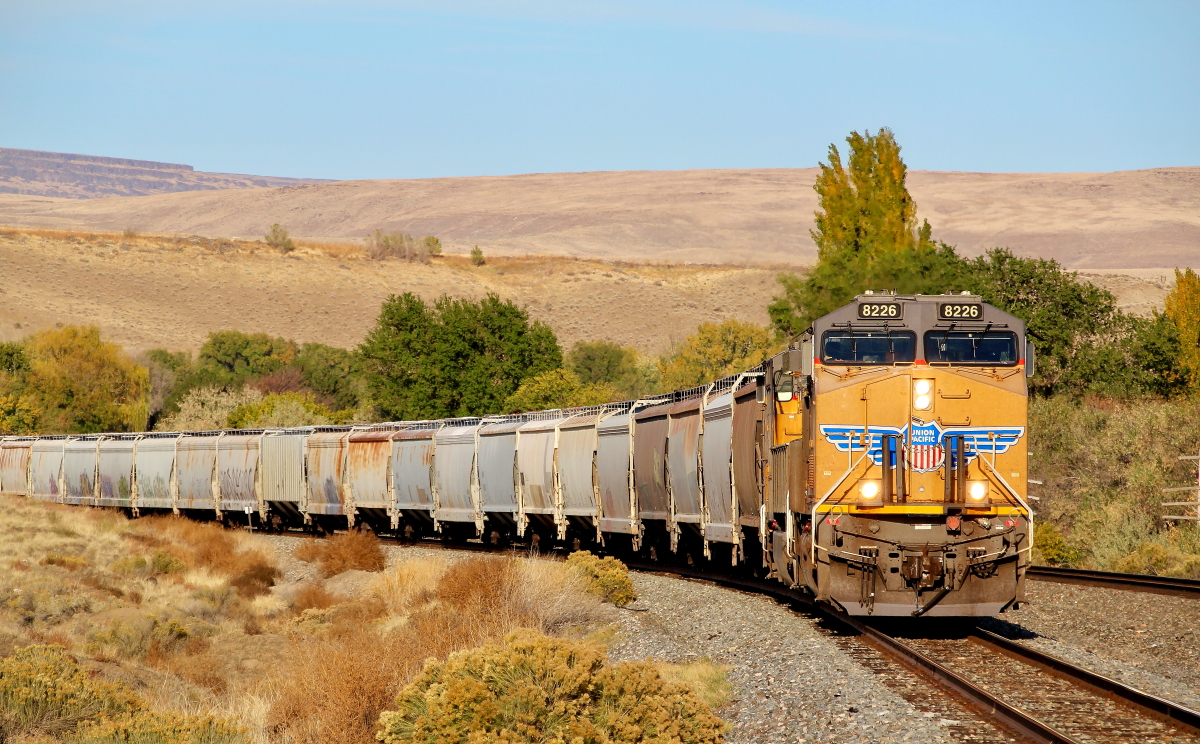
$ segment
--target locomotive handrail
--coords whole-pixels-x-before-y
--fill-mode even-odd
[[[816,560],[815,556],[819,525],[817,518],[818,509],[824,504],[849,476],[850,474],[854,472],[862,461],[869,453],[869,448],[853,463],[835,484],[814,506],[811,514],[812,536],[810,543],[810,560],[815,566]]]

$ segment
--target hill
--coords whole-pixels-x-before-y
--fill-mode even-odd
[[[300,342],[317,341],[348,348],[358,344],[377,318],[382,301],[390,294],[412,291],[430,301],[444,293],[477,299],[492,291],[529,309],[531,316],[549,323],[565,347],[577,340],[608,339],[655,354],[692,333],[700,322],[732,318],[766,324],[766,305],[775,291],[774,270],[762,267],[635,265],[556,257],[490,257],[481,268],[458,256],[438,258],[428,265],[367,260],[361,249],[343,245],[304,245],[285,256],[261,243],[155,236],[0,229],[0,342],[57,324],[98,324],[106,337],[134,351],[151,348],[198,349],[208,332],[225,329],[281,335]]]
[[[558,255],[602,259],[734,264],[811,264],[816,254],[808,233],[817,204],[812,187],[817,169],[760,169],[532,174],[515,176],[331,182],[270,188],[198,191],[133,197],[78,200],[0,194],[0,224],[88,230],[120,230],[132,226],[147,232],[215,236],[262,236],[273,222],[283,223],[296,235],[325,240],[357,240],[373,229],[438,235],[452,252],[464,252],[477,243],[488,254]],[[1069,268],[1084,270],[1166,269],[1198,264],[1196,246],[1200,244],[1200,167],[1078,174],[1004,174],[910,171],[909,184],[921,214],[935,226],[934,237],[958,245],[962,253],[973,256],[992,246],[1007,246],[1019,254],[1055,258]]]
[[[231,174],[197,172],[189,165],[106,157],[5,148],[0,148],[0,194],[14,194],[79,199],[116,196],[123,197],[186,191],[283,186],[302,183],[317,183],[317,180]]]

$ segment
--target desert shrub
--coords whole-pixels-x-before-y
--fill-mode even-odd
[[[187,570],[187,564],[167,551],[162,550],[154,552],[150,564],[153,571],[160,574],[170,574],[179,573]]]
[[[143,535],[149,535],[159,539],[166,537],[175,543],[171,548],[158,550],[152,555],[151,566],[156,573],[173,574],[190,569],[206,569],[227,578],[229,586],[235,588],[242,596],[251,597],[264,593],[272,586],[279,573],[273,557],[264,552],[254,540],[242,534],[226,530],[216,524],[196,522],[178,517],[150,517],[136,521],[135,528]]]
[[[365,240],[368,256],[375,260],[395,258],[411,262],[416,261],[427,263],[430,256],[442,255],[442,246],[440,240],[433,236],[417,239],[406,233],[385,233],[377,227]]]
[[[0,661],[0,738],[40,735],[57,737],[70,732],[81,724],[105,716],[114,717],[140,710],[142,704],[135,696],[119,686],[93,680],[61,646],[29,646]]]
[[[71,572],[88,565],[87,559],[81,556],[71,555],[66,555],[52,552],[43,557],[39,562],[40,565],[47,566],[56,566],[64,568]]]
[[[129,555],[119,558],[110,565],[110,570],[115,573],[130,574],[144,573],[150,569],[150,564],[143,555]]]
[[[1187,554],[1200,554],[1200,530],[1195,523],[1173,527],[1162,516],[1181,513],[1182,507],[1165,507],[1162,502],[1181,500],[1161,489],[1195,481],[1195,461],[1180,461],[1178,456],[1200,450],[1200,408],[1194,402],[1153,400],[1117,401],[1091,398],[1077,401],[1064,397],[1030,400],[1030,477],[1045,484],[1031,486],[1037,517],[1035,539],[1047,562],[1056,550],[1056,559],[1075,567],[1114,570],[1116,563],[1135,553],[1143,543],[1152,543]],[[1060,532],[1066,546],[1047,545],[1046,538],[1053,540],[1053,531]]]
[[[183,622],[177,619],[162,620],[147,615],[134,622],[114,622],[106,629],[89,634],[87,648],[88,653],[99,658],[142,658],[152,653],[165,654],[178,652],[193,638],[193,634]]]
[[[297,548],[293,555],[300,560],[317,564],[323,576],[328,577],[336,575],[348,570],[379,571],[384,568],[386,561],[385,555],[377,539],[368,530],[351,530],[323,540],[309,542]]]
[[[207,716],[189,716],[173,712],[144,712],[114,720],[106,720],[87,726],[72,739],[72,744],[240,744],[248,741],[245,731],[230,722]]]
[[[299,613],[312,609],[322,610],[330,607],[338,601],[319,584],[312,583],[304,586],[293,598],[293,607]]]
[[[470,252],[470,259],[473,266],[481,266],[486,263],[484,254],[477,244]]]
[[[1176,577],[1200,579],[1200,555],[1184,553],[1174,546],[1145,542],[1128,555],[1116,561],[1113,565],[1113,570],[1122,573],[1149,574]]]
[[[1035,524],[1035,562],[1047,564],[1053,566],[1069,566],[1077,563],[1080,558],[1080,551],[1068,544],[1061,530],[1053,522],[1043,521]]]
[[[277,249],[286,254],[291,252],[296,248],[286,228],[275,222],[270,229],[264,240],[268,245]]]
[[[576,551],[567,558],[567,565],[582,574],[589,581],[589,589],[606,601],[622,608],[638,598],[628,569],[620,560],[610,556],[601,558],[587,551]]]
[[[730,701],[732,687],[728,680],[729,667],[717,664],[707,659],[680,665],[665,663],[658,663],[654,666],[665,681],[686,684],[709,708],[716,709]]]
[[[525,629],[511,633],[503,643],[456,653],[445,662],[428,664],[420,676],[398,694],[395,710],[381,714],[379,739],[390,744],[423,742],[443,744],[486,741],[556,743],[588,741],[603,742],[721,742],[723,725],[686,685],[665,682],[650,663],[605,664],[604,647],[585,642],[551,638]]]

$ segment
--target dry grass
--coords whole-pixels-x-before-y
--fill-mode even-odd
[[[384,568],[386,561],[384,553],[377,539],[368,530],[351,530],[324,540],[307,542],[292,554],[299,560],[317,564],[323,577],[331,577],[348,570],[380,571]]]
[[[730,701],[732,688],[728,680],[729,667],[717,664],[708,659],[702,659],[695,662],[679,665],[664,663],[656,663],[655,666],[663,680],[688,685],[711,709],[717,709]]]
[[[344,603],[324,610],[321,623],[302,623],[318,634],[294,637],[293,665],[279,682],[269,717],[270,735],[298,743],[365,744],[374,740],[379,714],[391,705],[398,691],[421,671],[427,658],[444,659],[452,652],[500,640],[519,627],[560,633],[575,625],[592,627],[612,620],[610,612],[586,587],[586,583],[560,562],[474,557],[452,563],[429,560],[406,561],[375,581],[364,600]]]

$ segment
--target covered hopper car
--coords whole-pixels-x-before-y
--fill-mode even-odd
[[[1023,582],[1032,544],[1033,514],[1026,501],[1027,415],[1026,376],[1032,374],[1033,354],[1022,321],[965,293],[930,296],[868,293],[814,323],[799,339],[755,369],[688,390],[602,406],[499,416],[341,427],[7,438],[0,440],[0,491],[58,503],[123,508],[134,514],[170,512],[270,529],[343,529],[360,524],[397,537],[585,547],[656,561],[702,562],[769,577],[802,589],[851,614],[885,616],[974,616],[998,613],[1023,601]]]

